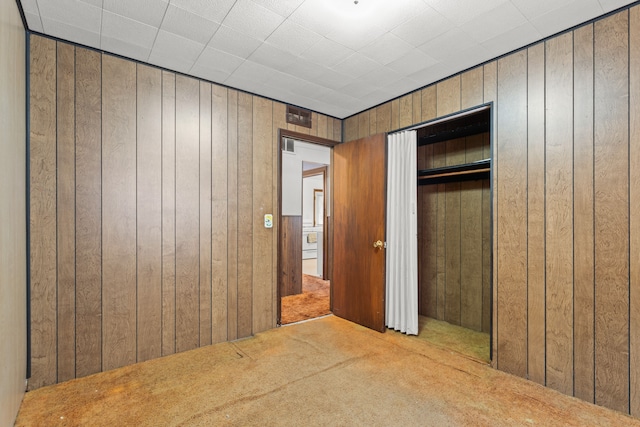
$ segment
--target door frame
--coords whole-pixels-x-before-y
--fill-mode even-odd
[[[277,312],[276,325],[281,327],[281,289],[282,251],[283,240],[282,231],[282,150],[284,138],[288,138],[308,143],[325,146],[331,148],[331,158],[333,158],[333,147],[341,143],[340,141],[335,141],[286,129],[280,128],[278,130],[277,183],[277,217],[275,218],[277,226],[277,263],[276,286],[276,300]],[[329,184],[330,204],[333,210],[333,179],[331,179]],[[328,254],[327,258],[331,258],[331,240],[329,236],[325,233],[327,243],[326,246]],[[328,273],[328,279],[331,279],[330,269],[327,269]],[[325,219],[327,215],[326,208],[326,196],[325,199]],[[323,229],[327,229],[326,220]],[[327,263],[328,259],[325,259],[325,269]],[[333,170],[329,167],[329,174]],[[325,176],[325,190],[326,186],[326,174]]]
[[[328,270],[326,261],[328,257],[328,236],[327,232],[328,230],[327,217],[328,219],[327,210],[327,201],[326,197],[323,197],[323,247],[323,263],[322,280],[328,280]],[[329,165],[325,165],[323,166],[305,171],[303,170],[302,176],[304,183],[304,178],[315,176],[322,176],[323,182],[323,191],[325,196],[327,192],[327,181],[329,170]],[[314,213],[314,219],[315,217],[315,211]]]

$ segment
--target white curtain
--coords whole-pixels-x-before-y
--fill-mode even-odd
[[[386,258],[386,326],[408,334],[418,335],[418,300],[417,257],[417,140],[416,131],[406,131],[388,135],[387,199]]]

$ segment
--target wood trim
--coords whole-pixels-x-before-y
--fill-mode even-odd
[[[281,128],[279,131],[279,141],[281,142],[284,137],[290,138],[306,142],[332,147],[340,143],[340,142],[327,139],[290,130]]]

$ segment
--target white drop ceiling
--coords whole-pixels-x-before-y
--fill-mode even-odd
[[[20,0],[30,30],[198,77],[340,118],[346,117],[624,6],[636,0],[359,0],[358,5],[352,0]]]

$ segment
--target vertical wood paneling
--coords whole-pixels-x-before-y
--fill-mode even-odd
[[[31,251],[30,258],[31,281],[30,286],[32,302],[31,307],[31,366],[33,379],[29,385],[33,388],[55,383],[57,379],[57,360],[56,299],[57,270],[56,259],[56,184],[56,45],[54,41],[39,37],[31,37],[30,71],[32,82],[30,86],[30,210]]]
[[[628,13],[624,11],[596,22],[594,31],[595,61],[594,128],[595,237],[595,403],[627,413],[629,406],[629,257],[629,205],[628,94]]]
[[[137,315],[137,360],[142,361],[160,357],[162,353],[162,175],[162,75],[160,70],[139,64],[137,68],[137,246],[137,276],[138,280]]]
[[[344,121],[345,133],[345,142],[354,140],[358,138],[359,130],[359,115],[355,115],[348,118]]]
[[[175,225],[176,218],[175,214],[176,204],[176,147],[175,143],[176,97],[175,74],[163,70],[162,75],[162,167],[162,355],[174,354],[176,350],[175,322],[176,308],[176,245]]]
[[[445,183],[445,220],[444,224],[445,254],[445,297],[444,318],[447,322],[457,325],[461,325],[461,229],[460,225],[461,217],[461,182]],[[446,166],[465,163],[464,144],[464,139],[457,139],[446,142]]]
[[[228,323],[227,305],[228,301],[228,235],[228,146],[227,142],[228,126],[227,108],[228,104],[227,89],[213,84],[212,91],[212,106],[211,110],[212,118],[212,181],[211,185],[212,193],[212,319],[212,344],[227,341]]]
[[[273,150],[272,157],[272,183],[274,190],[272,196],[273,197],[272,206],[274,218],[280,218],[280,192],[277,186],[279,182],[280,170],[281,145],[280,130],[284,126],[285,120],[285,108],[284,104],[274,101],[272,109],[273,118],[272,129],[272,146]],[[273,317],[271,321],[277,324],[280,320],[280,300],[278,287],[280,282],[280,246],[281,224],[275,219],[273,223],[272,258],[274,267],[271,274],[273,291],[271,297]],[[327,118],[327,134],[329,140],[333,134],[333,118]],[[331,263],[329,263],[326,268],[330,271]],[[328,215],[332,215],[329,210]]]
[[[400,101],[399,99],[395,99],[390,102],[391,104],[391,126],[390,130],[396,130],[400,128]]]
[[[461,78],[459,74],[446,80],[440,82],[436,84],[437,98],[437,115],[441,116],[453,113],[459,111],[461,108],[461,97],[460,86]]]
[[[199,238],[200,270],[200,320],[200,331],[199,346],[212,344],[212,161],[212,95],[211,84],[200,81],[200,143],[199,147],[200,153],[200,170],[199,183],[200,198],[199,202],[200,208],[199,216],[200,222]]]
[[[323,115],[318,115],[317,128],[318,128],[317,135],[318,137],[330,139],[329,137],[328,130],[328,120],[327,116]]]
[[[281,272],[282,276],[278,282],[281,283],[280,296],[296,295],[302,293],[302,216],[282,216],[282,245],[280,252],[282,256],[281,265],[282,265]]]
[[[273,250],[274,230],[265,228],[263,220],[265,213],[273,214],[273,199],[271,195],[274,187],[272,182],[273,170],[272,124],[273,120],[273,102],[262,98],[254,97],[253,104],[253,180],[252,184],[253,192],[253,262],[252,327],[252,333],[262,332],[275,326],[273,308],[273,283],[271,273],[274,269],[273,258],[267,255]]]
[[[85,376],[102,370],[102,232],[101,228],[102,208],[101,196],[102,184],[101,164],[102,158],[101,137],[101,54],[91,50],[76,47],[76,136],[75,147],[76,199],[75,212],[76,232],[75,253],[76,273],[76,336],[75,340],[76,364],[75,376]]]
[[[594,234],[593,115],[593,83],[594,79],[593,50],[593,25],[587,25],[574,32],[574,156],[574,213],[574,338],[574,390],[575,396],[590,402],[594,402]]]
[[[365,110],[365,112],[358,114],[358,138],[363,138],[369,136],[370,128],[370,119],[369,112]]]
[[[482,305],[483,309],[482,314],[482,332],[491,333],[492,321],[492,313],[496,307],[492,303],[493,296],[492,287],[492,267],[493,253],[491,243],[492,242],[491,227],[492,218],[491,205],[491,193],[490,180],[488,179],[483,181],[482,192],[482,285]]]
[[[483,82],[484,76],[482,67],[478,67],[466,72],[461,75],[461,109],[467,109],[479,105],[483,103]]]
[[[227,305],[227,340],[234,340],[238,338],[238,237],[238,183],[238,92],[234,90],[229,90],[227,100],[227,155],[227,185],[228,208],[227,219],[227,254],[228,260],[227,271],[228,283],[227,296],[228,300]]]
[[[376,113],[376,132],[379,133],[384,132],[388,132],[391,128],[391,101],[381,105],[376,108],[377,112]]]
[[[490,145],[491,149],[490,157],[492,158],[491,189],[491,198],[492,222],[491,226],[492,258],[492,308],[491,312],[492,317],[491,322],[492,327],[491,338],[491,362],[493,367],[498,367],[499,363],[498,346],[498,338],[499,332],[498,315],[500,308],[498,304],[498,283],[497,279],[498,267],[498,259],[497,255],[498,241],[497,235],[498,229],[497,221],[498,215],[498,199],[500,196],[497,183],[499,178],[499,171],[497,167],[498,157],[497,142],[499,138],[497,122],[498,122],[498,110],[497,106],[498,96],[498,84],[497,61],[493,61],[484,65],[484,103],[494,102],[492,113],[492,127],[493,131],[490,137],[492,141]]]
[[[498,203],[494,216],[497,220],[497,301],[499,305],[497,339],[499,357],[498,362],[499,369],[522,377],[526,376],[527,339],[526,335],[527,263],[526,243],[527,239],[526,228],[521,226],[526,223],[527,165],[526,153],[527,117],[527,64],[526,51],[521,51],[498,60],[498,148],[498,156],[496,166],[499,176],[497,185]]]
[[[57,360],[58,364],[57,381],[65,381],[75,377],[75,342],[67,337],[75,337],[75,199],[75,50],[73,46],[60,44],[57,50],[57,176],[57,281],[58,285],[57,300]]]
[[[135,63],[103,54],[102,85],[103,90],[102,107],[102,198],[103,286],[102,290],[103,310],[103,369],[112,369],[136,362],[136,67]]]
[[[194,79],[176,75],[176,231],[176,351],[183,351],[195,348],[199,345],[199,296],[200,274],[199,243],[199,203],[200,199],[199,184],[199,159],[200,155],[199,140],[199,82]]]
[[[369,122],[370,126],[368,135],[374,135],[378,133],[377,130],[377,108],[376,110],[375,108],[368,111],[369,115]]]
[[[343,142],[342,137],[343,128],[343,124],[341,120],[335,118],[331,118],[333,119],[329,119],[333,122],[333,139],[334,141]]]
[[[409,126],[413,123],[413,96],[410,94],[404,96],[399,99],[399,106],[400,112],[399,127],[402,128]]]
[[[252,176],[253,170],[253,121],[252,117],[253,107],[253,96],[241,91],[238,96],[238,239],[238,338],[250,336],[252,332],[253,257],[253,180]]]
[[[437,96],[436,85],[432,85],[421,90],[421,120],[426,121],[431,120],[437,117]]]
[[[640,7],[630,8],[630,48],[630,103],[630,142],[629,146],[630,186],[629,190],[630,200],[630,291],[630,327],[629,331],[630,341],[630,412],[632,416],[640,417],[640,143],[640,41]]]
[[[436,194],[436,220],[437,224],[436,233],[436,301],[437,319],[445,319],[445,303],[446,255],[445,251],[446,241],[445,227],[446,215],[446,197],[445,184],[438,184]],[[446,166],[446,143],[442,142],[433,145],[433,168]]]
[[[527,200],[528,207],[527,224],[527,232],[529,237],[527,241],[527,325],[528,349],[527,358],[529,379],[543,385],[546,381],[545,306],[546,302],[545,293],[545,82],[545,44],[541,43],[528,49],[528,97]]]
[[[482,331],[483,298],[482,273],[483,269],[482,226],[483,215],[482,206],[482,190],[483,180],[462,182],[460,186],[460,215],[459,219],[460,225],[460,308],[461,312],[460,325],[478,331]]]
[[[547,358],[546,381],[548,386],[569,395],[573,395],[573,203],[573,171],[572,167],[573,145],[573,33],[569,32],[546,42],[546,182],[545,206],[546,226],[546,276],[547,280],[546,299],[547,315],[546,334]]]
[[[422,122],[422,95],[421,91],[417,91],[412,94],[413,100],[412,99],[413,109],[413,113],[412,124],[417,124]]]

